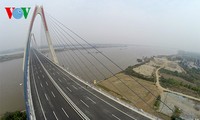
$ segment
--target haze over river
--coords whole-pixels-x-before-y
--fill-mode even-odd
[[[0,65],[0,115],[4,114],[5,112],[9,111],[9,112],[17,110],[24,110],[25,108],[23,93],[23,84],[21,87],[19,83],[23,83],[22,60],[23,59],[16,59],[11,61],[1,62]],[[173,49],[167,49],[155,47],[143,46],[129,46],[127,47],[119,47],[103,48],[99,48],[99,50],[110,58],[122,68],[124,69],[130,65],[133,65],[137,63],[137,58],[147,57],[159,55],[165,55],[176,54],[177,50]],[[69,58],[70,54],[66,51],[62,51],[57,53],[58,58],[61,65],[64,65],[65,68],[79,76],[89,82],[91,82],[94,80],[101,80],[105,78],[102,75],[97,72],[95,72],[96,79],[89,71],[81,62],[82,61],[76,61],[80,63],[82,67],[80,68],[77,64],[72,58],[73,57]],[[111,69],[113,73],[116,73],[121,71],[113,65],[107,60],[100,56],[100,55],[101,54],[91,50],[88,50],[92,52],[87,52],[83,50],[81,50],[84,54],[86,57],[91,58],[90,60],[98,67],[100,71],[102,71],[105,75],[107,77],[111,76],[111,73],[110,73],[95,60],[93,59],[92,58],[90,54],[94,55],[110,69]],[[95,71],[94,66],[93,68],[90,63],[85,61],[85,65],[89,65],[92,71]],[[79,71],[73,67],[72,68],[73,64],[77,66],[76,68],[79,68]],[[77,51],[73,51],[77,53],[76,54],[81,56],[79,52]],[[88,73],[88,76],[84,75]],[[72,51],[71,54],[73,53]],[[68,53],[68,58],[67,56]]]

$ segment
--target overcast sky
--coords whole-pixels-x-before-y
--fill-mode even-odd
[[[167,47],[199,52],[200,50],[200,0],[0,0],[0,51],[8,49],[24,47],[27,36],[30,21],[33,11],[35,5],[43,5],[45,11],[58,19],[63,23],[76,32],[91,43],[105,43],[128,44],[151,45]],[[23,19],[17,20],[15,19],[9,20],[4,7],[8,6],[16,6],[14,7],[30,6],[31,10],[28,19]]]

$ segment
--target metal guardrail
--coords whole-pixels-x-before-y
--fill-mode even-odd
[[[62,67],[57,64],[54,63],[54,65],[55,65],[60,68],[64,71],[66,72],[78,80],[84,84],[88,86],[94,90],[104,95],[105,96],[106,96],[111,99],[124,106],[144,116],[150,119],[155,120],[159,120],[161,119],[150,114],[145,112],[142,110],[132,106],[133,105],[131,105],[127,103],[126,103],[118,98],[115,97],[111,95],[104,91],[103,91],[100,89],[96,87],[92,84],[89,83],[85,81],[79,77],[68,71]],[[50,59],[38,51],[40,54],[41,54],[50,61],[51,61]]]
[[[29,43],[30,40],[28,39],[25,52],[24,56],[25,54],[24,59],[24,93],[25,105],[26,109],[27,119],[30,120],[30,115],[29,117],[30,113],[30,109],[29,105],[28,96],[27,92],[28,92],[27,86],[27,82],[29,78],[28,71],[29,65],[28,67],[29,63],[29,57],[30,43],[29,45],[30,41]]]
[[[37,58],[42,67],[50,79],[52,83],[53,83],[56,88],[64,98],[75,111],[83,120],[91,120],[76,106],[77,105],[73,103],[73,102],[64,92],[53,79],[49,73],[48,73],[46,69],[43,65],[41,61],[39,59],[37,55],[36,56]]]
[[[59,68],[61,68],[67,72],[81,82],[88,86],[89,86],[94,90],[113,100],[118,103],[138,113],[150,119],[154,120],[158,120],[160,119],[150,114],[145,112],[142,110],[132,106],[133,105],[131,105],[127,103],[126,103],[118,98],[113,96],[109,94],[103,90],[94,86],[94,85],[87,82],[83,80],[79,77],[70,72],[66,70],[61,67]]]
[[[29,67],[30,69],[29,62],[30,62],[29,60],[30,56],[29,58],[30,50],[30,38],[28,38],[28,39],[25,50],[24,59],[24,64],[23,68],[24,72],[24,96],[25,102],[26,112],[27,120],[36,120],[35,113],[34,114],[34,109],[33,105],[31,91],[30,80],[30,76],[29,69],[30,71]]]

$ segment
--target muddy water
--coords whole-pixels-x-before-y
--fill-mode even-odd
[[[22,59],[17,59],[15,60],[0,63],[0,115],[8,111],[22,110],[26,108],[25,107],[23,96],[23,86],[18,85],[23,82],[22,61]],[[122,47],[104,48],[100,48],[99,50],[113,60],[123,69],[130,65],[133,65],[137,63],[137,58],[141,58],[145,56],[150,57],[150,56],[159,55],[167,55],[176,53],[176,50],[172,50],[159,48],[155,47],[135,46],[130,46],[128,47]],[[60,65],[64,65],[65,68],[79,76],[84,79],[90,82],[91,82],[95,79],[100,80],[104,79],[104,75],[103,77],[89,62],[85,62],[88,61],[77,51],[71,52],[71,54],[73,54],[74,59],[70,55],[68,51],[58,52],[57,54],[60,64]],[[92,63],[107,77],[111,76],[112,74],[106,70],[103,66],[94,59],[91,55],[92,54],[99,60],[103,63],[114,73],[116,73],[120,71],[120,69],[119,69],[106,59],[102,57],[99,53],[95,52],[96,51],[89,50],[89,52],[82,50],[82,52],[85,56],[89,58]],[[95,77],[91,73],[85,66],[85,65],[89,66],[89,67],[94,73],[96,77]],[[83,60],[84,64],[75,56],[75,53]],[[78,61],[73,60],[75,59]],[[77,64],[79,63],[80,65]],[[76,67],[73,66],[75,65]]]
[[[8,111],[22,110],[25,108],[23,96],[23,84],[21,87],[20,85],[23,81],[22,63],[22,59],[15,59],[17,60],[13,60],[5,62],[1,62],[0,65],[0,115]]]

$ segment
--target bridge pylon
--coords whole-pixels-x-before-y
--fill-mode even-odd
[[[29,60],[30,47],[31,39],[32,35],[33,37],[35,36],[32,34],[32,30],[33,24],[35,19],[38,14],[41,16],[43,25],[44,25],[46,37],[47,38],[48,46],[50,50],[53,60],[53,61],[55,64],[59,64],[53,47],[49,31],[48,29],[46,20],[44,12],[43,6],[35,6],[35,7],[31,21],[29,28],[27,39],[26,46],[24,50],[23,68],[24,74],[24,94],[26,109],[27,115],[27,119],[30,120],[35,120],[34,107],[33,107],[31,94],[30,83],[29,63],[30,63]],[[34,40],[35,38],[33,38],[33,39]],[[36,45],[36,42],[35,43]]]
[[[41,16],[42,22],[44,26],[45,30],[45,34],[47,39],[49,49],[51,53],[52,59],[53,57],[53,62],[57,64],[59,64],[57,57],[55,53],[55,51],[53,47],[51,38],[48,28],[44,12],[43,6],[38,6],[36,5],[34,10],[30,25],[28,36],[28,39],[32,38],[31,37],[31,35],[33,24],[35,19],[38,14]],[[28,40],[28,42],[31,42],[29,40]],[[31,43],[29,43],[27,43],[29,44]]]

